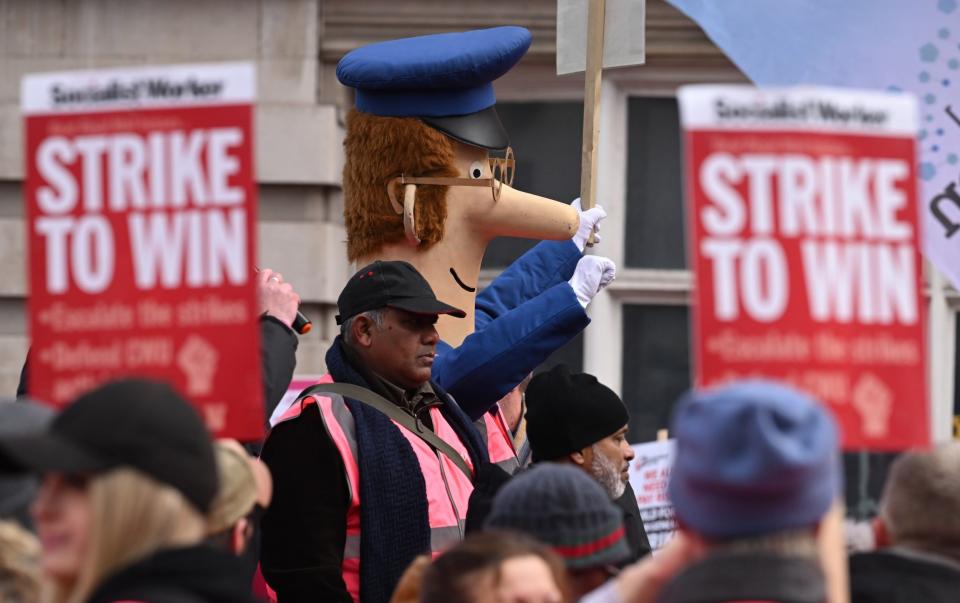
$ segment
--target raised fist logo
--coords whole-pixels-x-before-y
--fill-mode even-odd
[[[186,392],[188,396],[205,396],[211,394],[213,390],[213,378],[216,373],[219,355],[215,347],[199,336],[191,335],[182,346],[177,354],[177,365],[183,371],[187,378]]]
[[[893,406],[893,394],[884,382],[871,373],[865,373],[859,379],[853,389],[852,398],[853,405],[860,415],[863,434],[869,438],[883,438],[889,434],[890,426],[890,418]]]

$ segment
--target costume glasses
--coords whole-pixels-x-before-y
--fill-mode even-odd
[[[512,148],[508,147],[504,152],[504,157],[494,156],[488,157],[488,163],[492,177],[487,178],[477,177],[416,177],[401,175],[392,180],[390,184],[416,184],[450,186],[457,186],[490,187],[495,201],[499,200],[503,184],[512,185],[515,172],[515,161]],[[390,190],[394,190],[391,185]]]

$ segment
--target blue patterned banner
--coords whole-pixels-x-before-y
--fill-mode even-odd
[[[756,84],[776,86],[810,84],[911,92],[918,97],[920,106],[919,173],[921,180],[921,218],[925,254],[960,289],[960,72],[960,7],[957,0],[708,0],[666,0],[698,23],[723,52]]]

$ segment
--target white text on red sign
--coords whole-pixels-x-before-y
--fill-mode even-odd
[[[54,294],[67,292],[71,285],[86,293],[100,293],[112,283],[115,266],[113,230],[105,214],[109,212],[130,212],[127,216],[135,283],[139,289],[216,286],[223,283],[242,284],[250,277],[245,265],[247,224],[243,188],[229,184],[241,166],[236,154],[244,143],[242,130],[230,127],[149,133],[146,137],[131,132],[73,137],[54,136],[44,139],[37,151],[37,169],[44,184],[38,188],[34,200],[40,213],[34,229],[45,241],[47,290]]]

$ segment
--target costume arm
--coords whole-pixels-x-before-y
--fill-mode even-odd
[[[476,330],[480,330],[490,321],[532,299],[554,286],[570,279],[582,254],[572,239],[563,241],[544,241],[539,243],[516,260],[501,273],[493,282],[477,295],[475,326]]]
[[[562,281],[534,298],[503,314],[466,338],[458,348],[452,348],[448,345],[438,346],[438,354],[433,369],[433,377],[441,387],[452,395],[473,421],[477,419],[557,349],[565,344],[591,322],[569,284]]]
[[[271,470],[274,487],[273,501],[262,520],[261,568],[266,581],[277,593],[279,603],[327,601],[353,603],[342,577],[343,552],[346,536],[346,519],[349,503],[345,471],[341,457],[324,429],[317,405],[309,405],[297,419],[278,424],[271,432],[265,443],[261,457]]]

